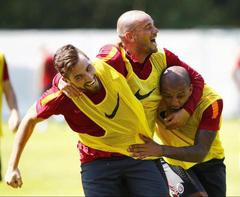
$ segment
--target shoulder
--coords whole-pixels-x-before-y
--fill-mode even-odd
[[[120,73],[124,75],[125,77],[127,74],[127,73],[124,60],[123,59],[120,48],[118,45],[112,44],[108,44],[104,46],[100,49],[100,50],[97,56],[97,58],[101,59],[105,62],[107,63]]]
[[[39,117],[43,118],[47,118],[52,115],[54,114],[58,114],[60,111],[60,107],[64,105],[66,101],[67,98],[57,87],[53,86],[52,87],[43,93],[41,97],[37,102],[36,105],[36,109],[38,116]]]
[[[177,55],[175,54],[171,51],[165,48],[163,49],[165,53],[166,59],[168,65],[172,65],[173,64],[174,65],[175,63],[175,65],[180,61]]]
[[[6,64],[5,56],[3,52],[0,51],[0,64],[2,61],[2,64]]]
[[[166,55],[171,56],[176,56],[175,53],[170,50],[166,48],[161,49],[164,51]]]
[[[209,105],[205,110],[202,115],[202,118],[200,123],[199,126],[200,129],[205,129],[215,131],[219,130],[220,126],[220,122],[223,108],[223,100],[221,99],[219,99]]]
[[[117,45],[113,44],[109,44],[105,45],[100,49],[98,54],[97,57],[98,58],[99,58],[105,61],[106,62],[116,60],[120,58],[121,58],[121,54],[120,49]]]
[[[54,101],[55,101],[55,102],[59,100],[59,98],[63,97],[64,94],[57,88],[55,87],[53,87],[48,90],[44,92],[39,101],[40,101],[41,105],[43,106],[48,104]]]
[[[3,81],[8,81],[9,80],[8,67],[8,66],[4,53],[3,54],[0,50],[0,69],[3,69]]]

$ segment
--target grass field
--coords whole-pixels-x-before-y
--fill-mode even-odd
[[[48,125],[43,124],[36,128],[31,139],[27,145],[20,162],[20,167],[24,183],[21,189],[15,189],[11,188],[4,183],[0,183],[0,196],[83,196],[83,193],[81,185],[79,161],[79,155],[77,149],[76,150],[77,135],[68,128],[64,123],[48,122]],[[225,120],[221,129],[223,145],[224,145],[226,158],[225,162],[227,167],[227,196],[240,196],[240,120]],[[14,136],[10,131],[9,133],[5,124],[4,126],[4,136],[1,140],[1,149],[3,169],[3,175],[5,172]]]

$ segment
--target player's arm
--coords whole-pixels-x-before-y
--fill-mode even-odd
[[[139,144],[130,146],[130,147],[129,151],[133,153],[132,156],[140,159],[144,159],[146,157],[151,156],[162,157],[162,156],[183,161],[194,162],[200,162],[204,159],[207,154],[216,135],[216,132],[205,130],[200,130],[195,144],[192,146],[177,147],[162,145],[160,145],[155,142],[151,139],[144,136],[140,136],[145,142],[145,144]]]
[[[4,59],[3,76],[3,92],[5,96],[7,104],[10,110],[10,116],[8,121],[8,125],[10,130],[15,132],[17,129],[20,122],[20,116],[18,108],[16,96],[10,80],[9,76],[7,63],[5,57]]]
[[[5,176],[5,180],[7,184],[15,188],[21,187],[22,183],[20,172],[18,168],[19,161],[23,150],[32,133],[34,128],[37,123],[43,120],[44,119],[37,118],[36,105],[34,104],[28,111],[27,113],[21,122],[18,129],[14,140],[13,147],[10,158],[7,171]]]
[[[201,162],[205,157],[207,155],[219,129],[220,119],[222,111],[223,104],[222,100],[217,100],[204,111],[201,122],[200,122],[196,136],[194,141],[194,145],[190,146],[177,147],[164,145],[160,145],[148,138],[141,136],[145,143],[146,144],[139,144],[130,146],[129,151],[133,153],[133,156],[142,159],[149,156],[153,156],[162,157],[162,156],[167,157],[174,159],[191,162]]]
[[[166,56],[167,65],[168,67],[173,66],[180,66],[184,67],[187,71],[190,77],[192,85],[193,85],[193,90],[192,94],[181,110],[170,115],[167,119],[166,127],[170,129],[182,127],[186,123],[188,119],[192,114],[196,107],[203,93],[204,81],[203,77],[196,71],[184,62],[179,59],[175,54],[170,51],[166,49],[164,49]]]
[[[3,83],[3,90],[6,100],[7,103],[10,110],[10,116],[8,121],[8,125],[10,130],[15,132],[17,129],[19,125],[20,121],[20,116],[17,103],[16,96],[10,81],[9,80],[5,80]]]

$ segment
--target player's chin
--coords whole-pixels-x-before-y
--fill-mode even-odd
[[[151,49],[153,53],[157,52],[158,50],[157,45],[156,44],[152,44],[152,45]]]
[[[89,91],[93,93],[96,93],[100,91],[100,86],[97,84],[93,86],[88,88],[88,92]]]

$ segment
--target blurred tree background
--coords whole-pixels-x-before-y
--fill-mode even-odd
[[[155,21],[156,26],[160,28],[170,28],[174,29],[187,28],[216,28],[220,27],[227,28],[240,28],[240,0],[0,0],[0,29],[27,29],[31,28],[36,29],[54,29],[77,28],[115,28],[117,18],[125,11],[133,9],[140,9],[145,11],[151,15]]]

